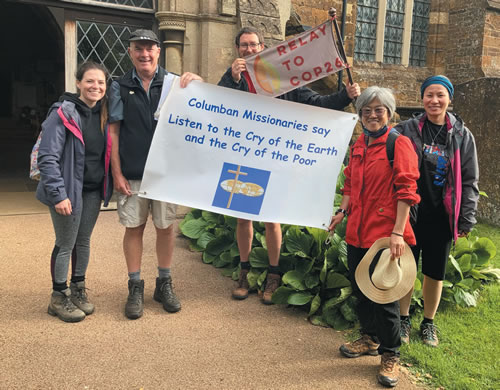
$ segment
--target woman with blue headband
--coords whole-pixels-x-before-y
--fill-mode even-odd
[[[435,347],[438,345],[437,329],[433,322],[440,301],[444,276],[452,242],[468,234],[477,221],[475,217],[479,195],[478,183],[479,175],[477,155],[474,137],[457,115],[447,111],[454,93],[454,87],[448,78],[441,75],[428,77],[421,85],[421,96],[425,112],[396,126],[397,130],[411,139],[419,158],[420,176],[418,183],[418,188],[421,199],[418,209],[417,220],[414,227],[417,244],[413,249],[414,256],[417,262],[421,253],[422,257],[424,315],[424,319],[420,326],[420,334],[424,344]],[[400,301],[401,323],[401,341],[408,344],[411,330],[411,323],[408,315],[413,289]]]

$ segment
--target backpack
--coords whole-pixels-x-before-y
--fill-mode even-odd
[[[37,162],[38,156],[39,146],[40,146],[42,135],[42,131],[41,131],[32,149],[32,151],[30,155],[30,170],[29,175],[30,179],[38,181],[40,180],[40,172],[38,166],[38,160]]]
[[[395,145],[396,139],[401,135],[396,129],[391,129],[388,135],[386,142],[386,149],[387,157],[392,168],[393,166],[395,149]],[[417,221],[418,207],[418,203],[410,206],[410,222],[412,226],[415,226]]]

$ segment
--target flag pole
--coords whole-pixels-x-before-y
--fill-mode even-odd
[[[329,15],[332,19],[334,25],[337,38],[339,44],[339,48],[340,54],[346,66],[346,70],[349,81],[351,85],[354,84],[349,64],[348,65],[346,54],[344,49],[344,45],[337,22],[336,15],[336,9],[332,7],[328,10]]]

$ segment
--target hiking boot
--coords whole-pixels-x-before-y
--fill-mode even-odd
[[[438,330],[436,326],[432,323],[421,323],[420,328],[420,333],[422,340],[424,344],[433,347],[437,347],[439,343],[439,341],[437,335]]]
[[[173,290],[171,276],[166,277],[162,278],[156,277],[156,286],[153,298],[158,302],[162,303],[164,310],[172,313],[177,312],[181,309],[181,305]]]
[[[409,317],[406,319],[402,319],[400,322],[400,334],[401,342],[407,344],[409,344],[410,340],[411,326],[411,322]]]
[[[378,382],[382,385],[388,387],[394,387],[397,385],[399,377],[399,357],[391,352],[384,352],[381,357],[381,363],[378,375],[377,376]]]
[[[65,322],[77,322],[82,321],[85,317],[85,313],[76,306],[73,303],[71,299],[71,293],[69,288],[67,288],[61,292],[57,291],[53,291],[52,293],[50,302],[48,308],[48,315],[56,316],[60,319]]]
[[[362,355],[369,355],[374,356],[378,355],[378,351],[379,343],[374,342],[370,336],[365,334],[358,339],[352,342],[343,344],[340,348],[340,352],[345,356],[350,358],[354,358],[358,357]]]
[[[249,270],[247,269],[241,269],[240,271],[238,283],[238,287],[232,292],[232,296],[234,299],[241,300],[245,299],[248,297],[249,289],[249,285],[247,277]]]
[[[269,305],[273,304],[272,300],[272,296],[275,290],[279,287],[281,279],[279,274],[268,273],[266,282],[266,286],[263,294],[262,301],[265,304]]]
[[[132,319],[136,319],[140,318],[143,314],[144,304],[144,280],[129,280],[128,285],[129,293],[125,307],[125,314],[127,318]]]
[[[74,305],[78,307],[81,310],[87,315],[93,314],[95,308],[93,304],[88,301],[88,297],[86,292],[85,281],[81,281],[83,282],[70,283],[71,299]]]

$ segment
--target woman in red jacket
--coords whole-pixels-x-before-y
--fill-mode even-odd
[[[394,160],[392,166],[387,157],[386,143],[389,132],[388,122],[395,112],[395,98],[389,89],[373,86],[363,91],[356,101],[356,106],[363,128],[363,133],[351,148],[350,161],[345,171],[346,176],[341,205],[332,218],[329,230],[333,230],[348,213],[346,236],[349,273],[354,295],[358,298],[357,313],[361,326],[361,338],[353,342],[344,344],[339,349],[345,357],[357,357],[363,355],[382,355],[378,381],[385,386],[395,386],[398,380],[400,336],[399,303],[378,304],[370,300],[359,290],[354,275],[357,266],[367,251],[377,239],[390,236],[390,250],[393,258],[398,258],[404,253],[405,243],[415,246],[415,237],[409,222],[410,205],[420,202],[416,182],[419,176],[417,157],[409,139],[403,136],[397,137],[394,150]]]

